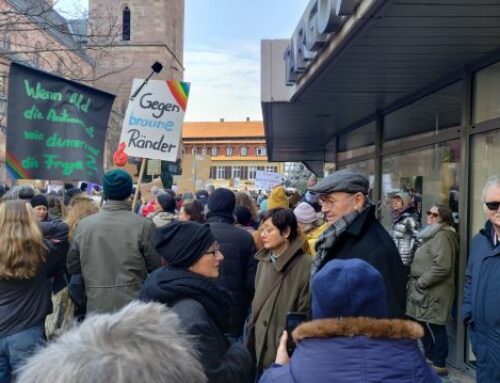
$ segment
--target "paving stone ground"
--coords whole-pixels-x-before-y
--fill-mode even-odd
[[[450,367],[449,370],[450,374],[446,377],[442,379],[443,383],[475,383],[476,381],[473,375],[469,373],[460,370],[454,369]]]

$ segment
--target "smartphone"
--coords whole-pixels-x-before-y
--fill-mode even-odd
[[[290,357],[292,355],[296,345],[293,339],[292,335],[292,331],[299,325],[303,322],[307,321],[307,316],[305,313],[297,312],[288,312],[286,319],[286,329],[288,337],[287,340],[287,351]]]

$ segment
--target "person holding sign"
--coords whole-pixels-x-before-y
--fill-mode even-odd
[[[82,273],[85,284],[85,290],[87,298],[87,312],[98,312],[105,313],[117,311],[131,301],[137,298],[140,288],[149,273],[160,266],[160,257],[154,248],[156,227],[152,221],[144,218],[132,212],[128,200],[132,192],[132,179],[128,173],[120,169],[114,169],[106,173],[103,178],[104,195],[106,202],[99,213],[92,215],[81,220],[76,229],[67,260],[67,266],[70,273],[75,274]]]

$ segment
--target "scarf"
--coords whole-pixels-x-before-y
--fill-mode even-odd
[[[420,244],[433,237],[444,225],[443,223],[435,223],[437,224],[428,225],[417,234],[417,239],[420,243]]]
[[[360,209],[352,212],[340,218],[333,224],[328,227],[321,235],[317,241],[315,246],[316,252],[316,256],[314,259],[311,270],[311,282],[313,276],[319,269],[328,253],[340,236],[354,221],[360,214],[370,206],[368,202]]]
[[[230,312],[232,304],[231,297],[227,291],[219,287],[209,279],[203,276],[184,269],[168,267],[164,267],[153,272],[146,280],[140,294],[141,301],[154,301],[170,305],[182,299],[188,298],[197,301],[203,305],[211,319],[216,323],[223,333],[227,332],[229,326]]]

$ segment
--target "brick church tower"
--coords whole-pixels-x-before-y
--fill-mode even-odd
[[[184,0],[89,0],[88,47],[87,51],[96,59],[95,78],[94,86],[117,95],[113,110],[107,142],[108,148],[108,157],[116,148],[121,128],[121,122],[125,113],[132,84],[134,78],[146,78],[151,72],[151,66],[156,60],[163,64],[162,73],[154,75],[153,79],[164,79],[183,80]],[[108,166],[113,164],[108,162]]]

